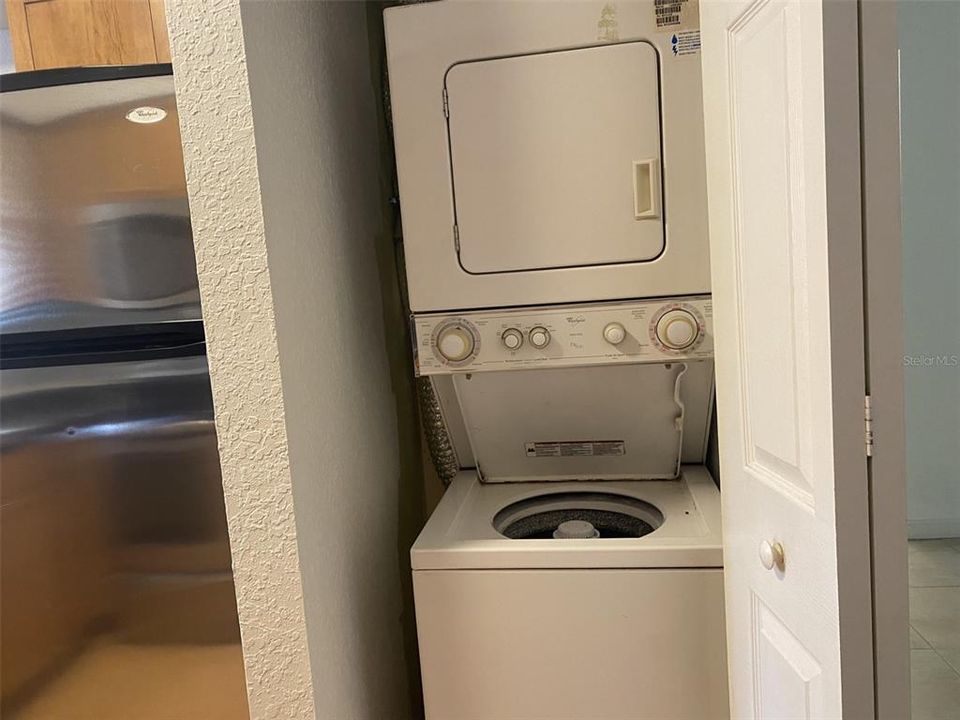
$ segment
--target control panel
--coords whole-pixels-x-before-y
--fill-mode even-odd
[[[711,358],[713,354],[712,327],[712,304],[709,296],[582,305],[464,312],[455,314],[437,313],[414,316],[418,373],[422,375],[532,368],[647,362],[655,363]]]

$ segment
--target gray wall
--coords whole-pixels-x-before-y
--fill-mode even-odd
[[[905,376],[908,490],[908,522],[911,537],[960,536],[960,472],[957,465],[960,448],[960,206],[960,2],[937,0],[901,0],[899,18],[901,61],[903,280],[905,323]]]
[[[376,239],[383,232],[377,97],[371,73],[366,9],[363,3],[267,2],[252,0],[241,4],[271,281],[274,298],[301,570],[317,718],[404,718],[410,712],[401,623],[403,609],[398,538],[400,470],[397,421],[387,353]]]
[[[400,720],[417,715],[411,633],[408,552],[422,499],[409,364],[393,266],[385,168],[387,164],[376,56],[370,45],[380,19],[365,3],[261,0],[180,0],[166,3],[201,290],[252,720]]]

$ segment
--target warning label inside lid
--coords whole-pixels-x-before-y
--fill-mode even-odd
[[[621,440],[610,441],[572,441],[550,442],[533,442],[525,443],[525,452],[527,457],[579,457],[602,456],[625,456],[625,443]]]

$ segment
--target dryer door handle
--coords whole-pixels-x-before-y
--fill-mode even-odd
[[[659,218],[660,179],[658,170],[659,162],[655,157],[650,159],[638,160],[633,160],[634,207],[636,220]]]

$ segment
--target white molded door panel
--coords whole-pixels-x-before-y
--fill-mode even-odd
[[[657,51],[647,41],[459,63],[449,69],[445,81],[448,102],[452,184],[458,230],[460,263],[468,273],[489,273],[649,261],[662,254],[665,242],[660,198],[661,154],[659,73]]]
[[[725,588],[732,716],[739,718],[873,718],[869,523],[863,411],[864,379],[863,304],[859,182],[858,4],[798,0],[739,2],[702,2],[703,72],[724,536]]]

